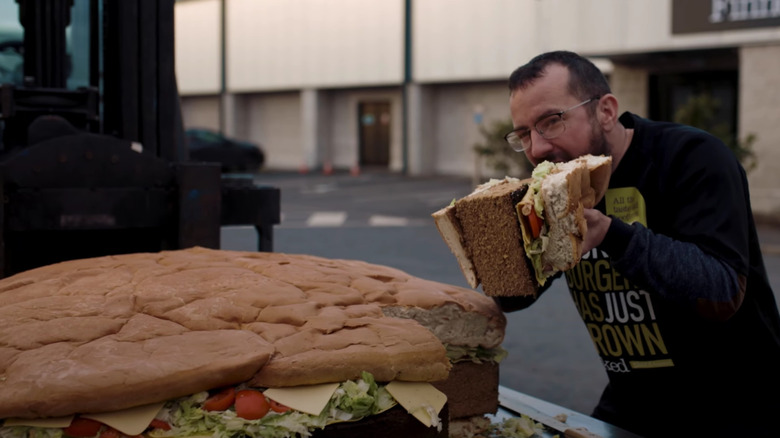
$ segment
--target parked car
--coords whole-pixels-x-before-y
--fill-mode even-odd
[[[188,144],[190,161],[215,162],[221,163],[223,172],[258,172],[264,164],[265,154],[260,145],[250,142],[242,141],[230,138],[218,132],[208,129],[197,128],[186,130],[185,134]]]

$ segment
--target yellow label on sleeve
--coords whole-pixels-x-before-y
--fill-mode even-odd
[[[310,385],[305,386],[284,388],[270,388],[264,391],[265,396],[277,402],[293,409],[313,415],[319,415],[324,409],[338,387],[340,383],[328,383],[324,384]]]
[[[4,427],[19,426],[37,427],[46,428],[65,428],[69,426],[75,416],[67,416],[65,417],[46,418],[38,419],[33,419],[11,418],[6,419],[3,424]]]
[[[141,434],[147,428],[165,403],[155,403],[151,404],[135,407],[119,411],[105,413],[82,415],[82,417],[92,419],[107,425],[129,436],[133,436]]]
[[[444,406],[447,400],[447,396],[432,385],[424,382],[407,382],[393,381],[386,385],[387,391],[412,415],[428,427],[439,424],[438,414]]]

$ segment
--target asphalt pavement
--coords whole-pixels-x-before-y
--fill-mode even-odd
[[[355,175],[345,172],[326,175],[318,173],[263,172],[254,176],[256,183],[281,188],[282,223],[274,227],[273,246],[275,252],[301,253],[333,258],[355,259],[394,267],[419,277],[464,287],[468,286],[454,258],[433,224],[431,213],[471,191],[475,183],[469,178],[449,176],[427,177],[411,177],[385,172],[366,173]],[[602,366],[563,280],[558,280],[532,307],[506,315],[508,322],[503,346],[510,353],[500,367],[500,383],[505,386],[578,412],[589,414],[607,380]],[[768,274],[779,302],[780,295],[780,228],[767,224],[758,228]],[[221,246],[225,249],[256,250],[256,234],[253,227],[224,227]]]

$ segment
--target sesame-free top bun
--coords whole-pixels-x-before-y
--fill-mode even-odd
[[[378,381],[404,380],[433,382],[446,379],[451,367],[442,342],[433,331],[438,327],[443,336],[462,336],[471,342],[489,347],[501,342],[506,321],[491,299],[471,290],[423,280],[391,268],[367,263],[278,253],[194,249],[111,256],[69,261],[23,272],[0,281],[0,417],[32,418],[112,411],[165,400],[221,386],[249,382],[271,388],[357,379],[363,370],[372,373]],[[450,321],[440,321],[436,314],[472,321],[467,328]]]

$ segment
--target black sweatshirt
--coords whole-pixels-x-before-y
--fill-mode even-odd
[[[745,173],[732,152],[718,139],[700,129],[664,122],[655,122],[624,112],[619,121],[634,132],[630,146],[612,176],[606,196],[596,208],[614,218],[602,245],[590,252],[565,277],[572,296],[609,376],[609,383],[592,415],[645,436],[774,436],[770,428],[780,410],[780,316],[766,273],[753,218]],[[498,302],[508,311],[528,304],[500,298]]]

